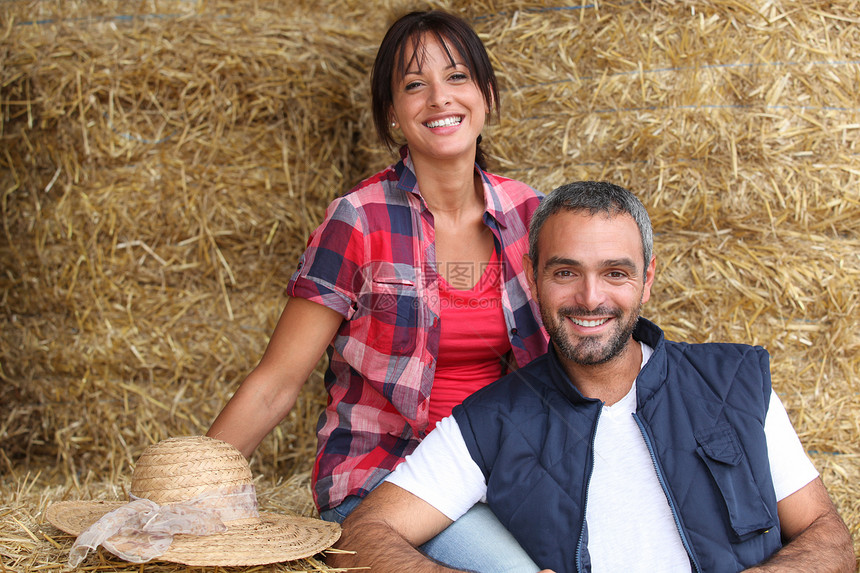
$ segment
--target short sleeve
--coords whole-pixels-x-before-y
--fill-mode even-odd
[[[406,490],[427,502],[453,521],[465,514],[474,504],[485,498],[487,488],[482,472],[471,458],[456,420],[451,416],[441,420],[436,427],[402,463],[385,480]]]
[[[363,278],[361,270],[364,261],[365,241],[362,220],[357,209],[346,198],[338,198],[330,205],[323,222],[309,237],[307,246],[287,287],[287,294],[292,297],[304,298],[323,305],[338,312],[348,320],[354,312],[358,295],[361,291]]]
[[[768,449],[768,453],[773,483],[778,502],[802,488],[818,476],[818,472],[807,455],[789,419],[786,411],[779,397],[772,390],[768,410],[765,421],[765,431]]]

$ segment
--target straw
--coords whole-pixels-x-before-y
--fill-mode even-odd
[[[8,504],[1,517],[4,536],[16,539],[6,560],[23,568],[56,550],[36,524],[46,491],[101,495],[121,480],[144,447],[170,436],[203,433],[240,382],[259,360],[285,301],[283,291],[300,253],[329,201],[393,160],[378,143],[370,120],[368,74],[379,41],[392,17],[418,5],[412,2],[129,2],[98,2],[5,2],[0,7],[0,269],[0,463]],[[479,0],[436,3],[469,19],[488,46],[501,86],[501,121],[484,129],[491,170],[545,191],[574,179],[604,179],[629,187],[643,199],[654,221],[658,272],[653,295],[643,312],[676,340],[739,342],[764,345],[772,355],[773,384],[860,547],[858,288],[860,281],[860,62],[860,6],[847,0],[811,5],[788,2],[609,2],[562,4]],[[251,468],[269,482],[309,473],[315,451],[315,423],[324,402],[322,362],[303,390],[296,407],[256,451]]]

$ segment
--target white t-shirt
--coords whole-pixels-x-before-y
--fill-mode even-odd
[[[690,564],[664,493],[660,487],[646,444],[632,415],[636,407],[635,383],[627,395],[612,406],[603,406],[596,433],[594,466],[589,488],[586,516],[589,534],[588,549],[594,571],[690,571]],[[399,486],[428,502],[452,520],[456,520],[478,501],[486,501],[486,484],[482,472],[472,459],[455,419],[449,416],[442,421],[386,480]],[[777,500],[781,500],[811,482],[818,474],[805,452],[777,395],[772,391],[765,427],[772,476]],[[642,343],[643,367],[654,350]]]

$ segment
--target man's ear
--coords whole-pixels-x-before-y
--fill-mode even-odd
[[[523,267],[532,297],[536,301],[538,300],[537,285],[534,270],[534,266],[532,260],[528,254],[523,254]]]
[[[655,279],[656,263],[656,256],[652,255],[651,260],[646,270],[645,281],[642,298],[642,302],[643,304],[650,299],[651,288]]]

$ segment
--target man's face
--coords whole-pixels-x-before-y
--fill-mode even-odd
[[[638,226],[629,214],[619,214],[610,218],[602,214],[590,215],[586,212],[563,211],[550,217],[542,227],[538,241],[539,261],[535,272],[529,259],[524,263],[533,296],[539,305],[544,324],[559,353],[568,360],[579,365],[605,364],[620,354],[631,342],[631,337],[642,304],[650,298],[650,290],[654,277],[655,261],[653,257],[646,269],[642,257],[642,245]]]

